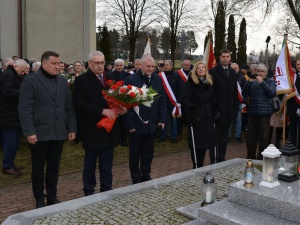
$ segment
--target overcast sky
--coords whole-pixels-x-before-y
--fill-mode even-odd
[[[270,53],[274,53],[274,44],[275,46],[275,52],[280,53],[283,37],[282,35],[278,35],[274,27],[280,22],[279,20],[280,18],[282,23],[286,24],[286,20],[285,13],[279,10],[274,11],[272,15],[263,21],[262,17],[263,11],[256,8],[255,12],[249,12],[242,15],[245,17],[247,25],[247,54],[253,51],[258,54],[261,51],[265,51],[266,47],[266,40],[267,36],[271,37],[268,48]],[[197,42],[199,46],[195,53],[196,54],[203,54],[204,39],[209,29],[209,26],[213,26],[213,23],[208,20],[204,19],[203,16],[205,17],[205,12],[207,17],[211,16],[211,13],[209,12],[210,8],[206,6],[208,8],[205,10],[202,9],[203,14],[198,18],[202,18],[199,20],[200,28],[194,30],[196,37]],[[297,46],[289,45],[290,51],[300,52],[298,51],[300,50],[295,48]],[[236,44],[238,45],[239,24],[236,30]],[[198,8],[203,8],[204,2],[209,3],[209,0],[204,0]],[[98,18],[97,25],[103,25],[103,21]],[[241,18],[237,19],[235,16],[236,23],[240,23]],[[97,4],[97,11],[101,11],[101,8]],[[226,21],[226,29],[228,25],[228,21]],[[201,9],[196,9],[201,11]]]

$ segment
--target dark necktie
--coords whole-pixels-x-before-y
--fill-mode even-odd
[[[225,73],[229,79],[229,72],[228,68],[224,68]]]
[[[98,77],[102,85],[104,85],[103,79],[103,75],[98,75]]]

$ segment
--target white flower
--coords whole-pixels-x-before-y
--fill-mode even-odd
[[[147,107],[151,107],[151,106],[153,102],[153,100],[149,100],[151,101],[145,101],[141,103]]]

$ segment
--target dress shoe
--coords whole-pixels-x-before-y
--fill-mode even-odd
[[[243,143],[243,141],[241,137],[236,137],[235,140],[237,143]]]
[[[15,170],[23,170],[24,168],[24,166],[20,166],[14,165],[13,168]]]
[[[36,200],[36,209],[40,208],[45,207],[45,204],[44,199],[38,199],[40,200]]]
[[[172,138],[172,142],[173,144],[177,144],[177,138]]]
[[[47,206],[57,204],[61,202],[55,197],[56,198],[47,199]]]
[[[17,175],[22,175],[22,172],[19,171],[14,169],[10,169],[6,170],[2,170],[3,175],[4,174],[16,176]]]

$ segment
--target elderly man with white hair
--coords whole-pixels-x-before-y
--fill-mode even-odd
[[[32,65],[32,71],[33,73],[37,71],[40,67],[41,66],[41,62],[37,61],[38,62],[34,62]]]
[[[0,88],[1,92],[0,97],[0,126],[1,132],[3,139],[3,148],[2,169],[2,173],[5,174],[14,176],[22,174],[20,170],[22,170],[24,166],[18,166],[13,163],[15,159],[19,143],[19,139],[21,132],[21,127],[19,118],[18,107],[20,88],[24,75],[27,70],[27,62],[21,59],[17,59],[19,60],[14,61],[13,66],[9,65],[3,73],[0,78]]]
[[[4,58],[2,62],[2,68],[0,70],[0,75],[4,72],[5,68],[6,70],[9,65],[13,65],[14,60],[13,62],[12,58]]]
[[[276,86],[275,81],[271,78],[267,78],[268,68],[263,64],[259,64],[256,69],[257,75],[256,77],[249,77],[249,79],[246,83],[243,90],[243,99],[250,99],[248,110],[249,119],[248,122],[248,129],[246,141],[247,151],[247,159],[257,159],[261,160],[263,158],[261,152],[268,146],[269,142],[270,117],[272,116],[274,108],[273,103],[273,99],[276,95]],[[256,153],[257,143],[259,144],[259,152],[256,157]]]

